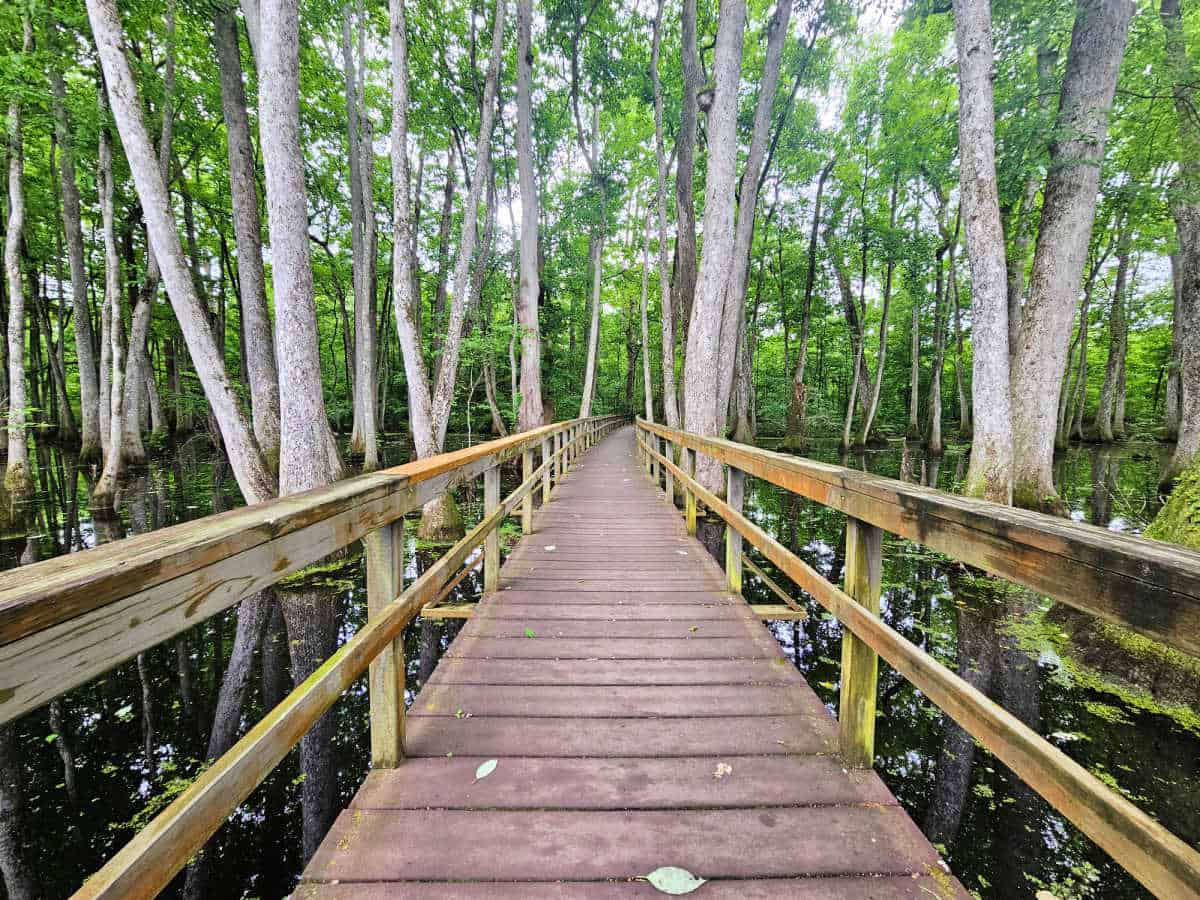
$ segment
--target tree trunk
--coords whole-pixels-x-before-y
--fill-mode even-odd
[[[1104,443],[1112,443],[1115,439],[1114,416],[1128,339],[1126,308],[1126,296],[1130,250],[1130,235],[1125,224],[1118,239],[1116,276],[1113,296],[1110,307],[1108,355],[1105,368],[1105,378],[1101,391],[1095,425],[1097,439]]]
[[[643,239],[641,293],[640,304],[640,329],[644,401],[644,416],[649,423],[654,421],[653,387],[651,369],[648,316],[649,250],[652,214],[647,210]]]
[[[109,433],[102,474],[93,489],[90,502],[93,509],[100,509],[110,514],[115,509],[116,491],[123,457],[124,357],[121,338],[121,326],[119,264],[115,230],[113,169],[111,140],[107,128],[101,128],[99,150],[100,201],[105,252],[104,324],[102,330],[108,341],[107,347],[109,408],[107,417]]]
[[[865,408],[859,443],[866,445],[870,439],[875,418],[878,410],[887,353],[887,341],[889,314],[895,266],[895,261],[890,251],[885,267],[885,276],[882,297],[879,346],[876,362],[876,370],[873,388]],[[898,169],[893,175],[889,206],[889,231],[895,228],[899,182]]]
[[[675,372],[675,320],[671,295],[667,216],[667,180],[669,169],[663,131],[663,101],[659,67],[662,37],[663,0],[659,0],[655,19],[650,69],[654,98],[656,173],[657,183],[656,202],[658,222],[658,261],[662,347],[661,362],[662,390],[664,418],[669,427],[678,428],[680,423]],[[692,9],[691,32],[694,45],[694,0],[684,0],[685,18],[684,22],[687,27],[686,11],[690,2]],[[685,91],[684,103],[685,111],[689,101]],[[694,247],[694,220],[692,232]]]
[[[223,117],[226,128],[232,210],[238,262],[237,269],[243,336],[245,347],[244,363],[249,382],[254,435],[269,467],[274,470],[278,467],[280,432],[280,398],[272,322],[268,311],[262,255],[262,234],[254,152],[244,90],[236,19],[233,8],[218,2],[213,11],[213,37],[219,72]]]
[[[738,206],[732,255],[727,262],[729,268],[722,314],[719,361],[717,410],[722,427],[726,423],[736,361],[742,345],[745,326],[745,301],[750,255],[752,249],[759,189],[762,181],[769,128],[792,6],[791,0],[780,0],[766,28],[767,44],[748,153],[738,193]]]
[[[9,206],[5,240],[5,267],[9,290],[9,303],[7,333],[8,380],[7,455],[4,485],[14,509],[33,495],[33,484],[29,466],[26,424],[25,321],[25,299],[20,262],[22,238],[25,220],[24,173],[20,92],[13,91],[8,110],[9,146],[8,197]],[[28,54],[32,49],[32,23],[26,13],[23,17],[23,53]]]
[[[69,261],[76,353],[80,386],[80,462],[90,462],[100,458],[100,439],[99,388],[93,330],[87,292],[87,274],[84,257],[80,196],[75,167],[74,144],[67,116],[65,80],[59,71],[52,69],[50,73],[56,138],[59,149],[59,174],[61,187],[63,228]]]
[[[715,87],[713,101],[708,117],[708,160],[704,212],[705,251],[701,260],[688,332],[684,374],[685,430],[704,435],[719,435],[726,413],[719,408],[720,388],[712,374],[719,371],[722,314],[728,281],[728,267],[735,241],[734,202],[737,153],[737,102],[740,79],[746,11],[745,0],[726,0],[720,12],[713,69]],[[720,465],[708,457],[701,457],[696,477],[709,491],[724,494],[724,480]]]
[[[110,101],[146,220],[149,242],[161,269],[166,288],[205,393],[221,427],[223,442],[246,502],[259,502],[273,496],[273,482],[263,463],[259,449],[241,411],[205,313],[185,263],[165,184],[158,170],[151,143],[144,124],[136,87],[122,46],[123,40],[120,18],[113,0],[88,0],[88,12],[103,67]]]
[[[600,313],[604,242],[605,240],[603,214],[601,222],[589,236],[589,265],[592,277],[587,351],[579,417],[586,418],[592,415],[592,405],[594,399],[600,328]],[[602,196],[601,203],[605,202]]]
[[[1014,502],[1022,507],[1059,512],[1064,508],[1054,485],[1052,466],[1061,380],[1085,258],[1095,215],[1100,170],[1107,130],[1107,120],[1134,5],[1128,0],[1078,0],[1076,18],[1064,77],[1050,160],[1028,296],[1023,312],[1020,342],[1015,350],[1011,389],[1014,451]]]
[[[323,396],[312,269],[309,252],[307,196],[299,117],[299,17],[297,0],[269,0],[261,5],[260,90],[260,120],[276,317],[276,349],[289,364],[279,368],[281,411],[280,494],[285,495],[324,486],[340,476],[341,467],[329,428]],[[300,585],[281,594],[291,653],[293,682],[298,686],[332,654],[337,639],[334,597],[320,588]],[[301,740],[304,859],[310,859],[336,814],[336,777],[332,760],[333,716],[327,712]]]
[[[986,0],[954,0],[960,96],[959,109],[960,201],[972,281],[973,362],[972,385],[975,426],[965,494],[1008,505],[1012,497],[1013,443],[1009,385],[1008,312],[1005,243],[999,208],[995,152],[995,123],[992,69],[994,61],[990,3]]]
[[[544,424],[541,378],[541,341],[538,312],[540,285],[538,269],[538,232],[539,202],[533,165],[532,122],[532,50],[531,46],[532,0],[517,0],[518,45],[517,50],[517,117],[516,140],[518,171],[521,199],[521,231],[519,251],[519,294],[516,311],[520,330],[521,359],[520,364],[520,391],[521,399],[517,430],[524,431]]]
[[[1173,442],[1178,438],[1180,418],[1180,373],[1179,369],[1182,352],[1180,337],[1180,318],[1183,306],[1181,301],[1182,285],[1182,266],[1179,252],[1175,252],[1170,255],[1173,289],[1172,322],[1172,337],[1170,354],[1167,366],[1164,419],[1165,439]]]
[[[699,97],[705,83],[697,46],[697,0],[683,0],[681,18],[681,44],[682,92],[679,130],[676,139],[676,235],[675,274],[672,299],[676,320],[682,323],[683,332],[679,338],[686,351],[689,344],[697,279],[697,248],[694,191],[695,147],[698,123]]]
[[[806,420],[807,390],[805,381],[813,292],[816,278],[818,237],[820,232],[821,207],[825,183],[836,161],[836,157],[832,157],[819,172],[815,196],[813,218],[809,234],[806,269],[796,367],[793,375],[791,396],[789,401],[788,424],[785,445],[792,449],[801,449],[806,441]],[[787,329],[785,324],[785,343]],[[785,368],[787,362],[785,351]]]
[[[1179,0],[1163,0],[1159,11],[1166,35],[1167,60],[1171,75],[1180,139],[1180,171],[1172,190],[1172,214],[1176,224],[1180,263],[1179,286],[1174,331],[1179,346],[1178,427],[1176,448],[1162,475],[1164,485],[1170,483],[1200,458],[1200,124],[1196,122],[1195,101],[1197,76],[1193,52],[1187,47]]]

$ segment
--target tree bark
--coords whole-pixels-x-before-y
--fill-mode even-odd
[[[1196,120],[1196,94],[1197,70],[1186,42],[1179,0],[1162,0],[1160,14],[1166,36],[1166,47],[1180,139],[1180,172],[1172,188],[1171,206],[1179,245],[1179,286],[1174,331],[1178,344],[1178,423],[1176,448],[1161,477],[1163,485],[1169,485],[1200,458],[1200,125]]]
[[[33,495],[33,483],[29,467],[26,416],[27,401],[25,363],[25,299],[20,260],[22,239],[25,221],[24,162],[20,93],[13,90],[8,109],[9,162],[8,181],[8,195],[9,207],[5,238],[5,267],[9,290],[9,303],[7,331],[8,397],[7,435],[7,456],[4,485],[14,509]],[[28,54],[32,49],[32,23],[26,13],[23,17],[23,53]]]
[[[1126,301],[1130,250],[1130,235],[1125,224],[1118,239],[1117,266],[1113,296],[1110,307],[1108,355],[1105,368],[1105,377],[1100,396],[1095,425],[1097,439],[1104,443],[1113,443],[1117,438],[1114,416],[1127,346],[1128,336]]]
[[[587,351],[579,417],[586,418],[592,414],[592,405],[594,400],[600,329],[600,314],[605,223],[602,210],[600,224],[594,228],[589,237],[589,265],[592,277]],[[605,201],[602,193],[600,201],[603,207]]]
[[[992,70],[994,62],[990,0],[955,0],[954,9],[960,94],[959,111],[960,199],[972,281],[973,362],[972,385],[975,425],[965,494],[1004,504],[1012,503],[1013,441],[1009,386],[1008,314],[1005,242],[1000,214],[995,159],[995,121]]]
[[[663,0],[658,0],[654,29],[650,68],[654,100],[657,193],[656,200],[658,223],[658,262],[662,348],[661,361],[662,393],[664,417],[669,427],[678,429],[680,422],[675,371],[676,348],[674,307],[671,300],[670,266],[668,251],[667,201],[667,182],[669,163],[666,155],[663,128],[663,98],[659,70],[662,36]],[[689,2],[693,7],[692,40],[694,44],[694,0],[684,0],[685,13]],[[689,103],[685,93],[684,104]]]
[[[238,262],[237,269],[245,351],[245,367],[249,382],[254,435],[269,467],[273,470],[278,466],[280,433],[280,398],[272,322],[267,305],[265,279],[262,257],[262,234],[254,151],[244,89],[236,19],[233,8],[218,2],[213,10],[213,41],[216,51],[224,121],[226,129],[233,221]]]
[[[341,475],[341,467],[329,428],[323,397],[313,281],[308,234],[308,209],[299,115],[299,16],[297,0],[269,0],[261,5],[260,86],[260,120],[275,303],[277,353],[289,363],[279,369],[281,408],[280,494],[285,495],[327,485]],[[333,597],[319,588],[300,586],[286,590],[281,599],[291,651],[293,681],[297,686],[330,656],[336,644],[336,620]],[[333,719],[327,712],[301,740],[304,858],[310,859],[335,816],[335,781],[332,757]]]
[[[832,157],[819,172],[814,202],[813,218],[809,233],[804,291],[801,312],[801,321],[796,365],[792,380],[792,388],[789,403],[787,436],[784,443],[791,449],[800,449],[806,442],[807,389],[805,379],[813,294],[816,276],[818,238],[820,233],[821,209],[825,183],[836,161],[836,157]]]
[[[1028,298],[1023,311],[1020,341],[1015,351],[1011,377],[1014,477],[1014,501],[1018,506],[1060,513],[1064,508],[1054,485],[1052,466],[1061,380],[1086,253],[1095,216],[1100,169],[1107,132],[1107,121],[1134,4],[1126,0],[1079,0],[1063,84],[1045,189]]]
[[[744,0],[726,0],[720,11],[713,70],[715,86],[713,101],[708,117],[708,169],[706,179],[704,215],[705,249],[697,276],[697,286],[688,333],[684,374],[685,430],[704,435],[718,436],[724,423],[725,411],[719,408],[720,391],[712,376],[719,370],[722,314],[728,282],[728,266],[735,240],[734,203],[737,153],[737,103],[741,70],[746,8]],[[709,491],[724,494],[724,481],[720,464],[702,455],[696,477]]]
[[[682,0],[681,31],[682,92],[679,130],[676,139],[676,181],[675,186],[676,228],[675,277],[672,289],[672,302],[676,318],[684,329],[679,339],[686,350],[689,344],[697,277],[697,250],[694,185],[695,150],[699,108],[699,94],[705,85],[697,46],[697,0]]]
[[[61,186],[63,230],[68,254],[78,375],[80,384],[80,461],[87,462],[100,459],[100,440],[99,387],[93,330],[87,291],[87,273],[85,265],[80,196],[75,166],[74,144],[66,109],[66,87],[62,73],[52,68],[50,74],[56,139],[58,144],[59,177]]]
[[[640,317],[640,326],[644,403],[644,414],[647,421],[654,422],[653,387],[651,369],[648,315],[649,249],[652,214],[647,210],[643,239]]]
[[[520,331],[520,392],[521,398],[517,430],[524,431],[545,424],[542,402],[541,369],[541,341],[538,312],[540,288],[538,268],[538,233],[539,201],[533,164],[532,123],[532,0],[517,0],[517,114],[516,143],[521,202],[521,218],[519,256],[519,293],[516,312]]]
[[[224,444],[246,502],[259,502],[273,496],[273,482],[261,458],[260,451],[245,420],[185,262],[168,197],[142,117],[140,101],[124,51],[121,24],[114,0],[88,0],[87,8],[104,71],[109,97],[146,219],[148,236],[177,318],[206,395],[220,425]]]
[[[878,409],[886,362],[888,325],[895,266],[895,260],[890,251],[886,263],[882,296],[879,347],[876,362],[876,371],[873,387],[865,408],[859,443],[864,445],[868,443]],[[895,229],[899,184],[899,173],[898,168],[893,174],[889,206],[889,231]]]
[[[1181,294],[1182,290],[1182,265],[1179,252],[1173,252],[1170,256],[1173,290],[1172,321],[1172,342],[1167,367],[1164,413],[1164,436],[1167,441],[1175,441],[1178,437],[1180,418],[1180,375],[1179,368],[1182,351],[1180,339],[1180,318],[1182,310]]]
[[[726,263],[732,268],[728,276],[722,314],[718,379],[718,394],[717,407],[722,426],[727,423],[729,403],[737,357],[742,345],[745,326],[745,301],[750,255],[752,249],[759,189],[762,181],[769,129],[792,6],[791,0],[780,0],[766,28],[767,44],[747,159],[741,177],[732,257]]]

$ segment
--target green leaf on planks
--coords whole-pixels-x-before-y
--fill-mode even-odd
[[[490,759],[480,764],[476,770],[475,782],[487,777],[494,772],[498,764],[498,760],[494,759]]]
[[[644,877],[655,889],[662,893],[672,895],[683,895],[691,893],[705,883],[706,879],[700,878],[686,870],[678,867],[666,866],[657,869]]]
[[[532,638],[537,637],[533,629],[526,627],[524,630],[524,635],[528,638]]]

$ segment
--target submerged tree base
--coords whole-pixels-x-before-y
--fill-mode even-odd
[[[1200,550],[1200,462],[1186,470],[1177,478],[1171,495],[1145,533],[1147,537]]]
[[[448,492],[426,503],[422,511],[422,516],[417,532],[417,537],[422,540],[437,544],[448,544],[456,542],[465,536],[465,526],[462,514],[452,494]]]

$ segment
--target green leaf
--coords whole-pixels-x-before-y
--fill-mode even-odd
[[[524,633],[527,638],[534,638],[536,635],[533,629],[527,627],[524,629]]]
[[[494,759],[490,759],[479,765],[476,771],[475,781],[478,781],[489,776],[496,768],[498,764],[498,760]]]
[[[706,879],[700,878],[686,870],[678,867],[667,866],[659,868],[644,877],[659,892],[671,895],[682,895],[691,893],[705,883]]]

